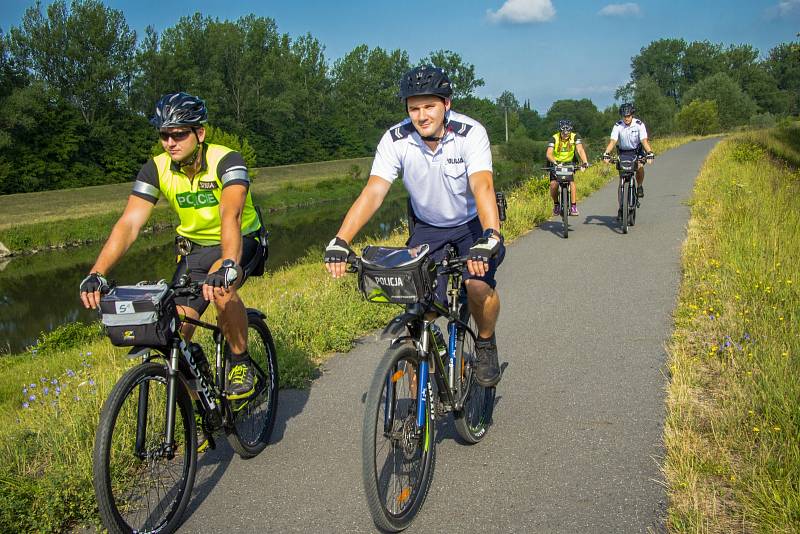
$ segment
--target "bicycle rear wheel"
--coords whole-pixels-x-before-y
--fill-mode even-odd
[[[454,413],[455,428],[459,436],[468,444],[475,444],[482,440],[488,430],[493,410],[496,387],[482,387],[474,379],[475,355],[475,340],[469,332],[463,327],[457,327],[455,348],[456,354],[456,379],[459,383],[456,389],[463,397],[463,408]],[[467,324],[472,331],[477,333],[477,324],[469,312],[468,304],[464,303],[461,307],[459,313],[461,321]]]
[[[418,401],[417,390],[420,362],[416,349],[411,344],[403,343],[390,347],[376,370],[366,398],[362,435],[362,475],[368,506],[375,525],[386,531],[401,531],[410,525],[426,498],[431,482],[435,464],[435,448],[432,403],[429,394],[425,409],[425,421],[421,430],[416,426]]]
[[[228,435],[228,441],[236,453],[241,457],[246,459],[256,456],[267,446],[275,421],[278,402],[278,373],[276,352],[270,331],[262,318],[251,312],[248,316],[248,351],[254,365],[257,379],[255,393],[250,397],[240,401],[230,401],[234,417],[234,432]]]
[[[564,238],[568,238],[569,232],[569,226],[568,222],[570,205],[569,192],[568,188],[570,187],[568,183],[567,185],[561,185],[561,211],[563,226],[563,234]]]
[[[114,387],[102,409],[93,454],[93,482],[102,523],[111,532],[172,532],[177,528],[190,498],[196,470],[196,432],[191,399],[180,381],[175,385],[177,389],[173,446],[171,450],[165,441],[167,394],[167,373],[165,365],[151,362],[135,367],[127,372]]]
[[[629,220],[629,209],[628,202],[629,204],[630,186],[631,188],[630,181],[626,179],[623,184],[620,206],[622,210],[622,230],[623,234],[627,234],[628,230]]]

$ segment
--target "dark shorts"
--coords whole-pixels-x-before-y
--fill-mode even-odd
[[[483,230],[478,217],[460,226],[449,228],[432,226],[418,219],[414,222],[412,233],[406,245],[412,247],[427,243],[431,250],[431,256],[436,261],[440,261],[444,256],[444,247],[450,242],[456,249],[458,256],[464,256],[468,254],[470,248],[475,241],[482,236]],[[492,288],[496,287],[495,274],[505,255],[505,246],[501,244],[501,248],[496,256],[490,260],[488,273],[482,277],[471,276],[468,271],[464,271],[463,280],[476,279],[485,282]],[[440,276],[437,282],[436,300],[446,304],[447,276]]]
[[[636,149],[626,150],[618,149],[620,159],[632,159],[638,157],[645,157],[646,155],[644,148],[641,143]]]
[[[203,282],[208,274],[214,262],[221,258],[221,245],[207,246],[200,246],[195,244],[189,254],[184,256],[178,256],[178,264],[173,277],[173,283],[184,274],[188,273],[193,282]],[[244,237],[242,245],[242,254],[240,265],[248,265],[259,250],[260,246],[257,240],[250,237]],[[174,300],[177,305],[190,307],[202,315],[209,303],[202,295],[197,297],[178,297]],[[240,286],[244,284],[247,278],[246,272],[245,277]]]

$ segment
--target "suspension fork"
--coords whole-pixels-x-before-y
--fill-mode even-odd
[[[179,387],[178,372],[180,350],[177,343],[173,343],[170,353],[170,357],[167,367],[167,393],[166,410],[165,433],[165,440],[166,450],[169,455],[174,454],[174,432],[175,428],[177,388]]]
[[[149,382],[145,380],[139,384],[139,393],[137,411],[137,423],[135,441],[135,446],[134,450],[137,457],[142,460],[146,457],[145,444],[147,425],[147,417],[149,393]]]

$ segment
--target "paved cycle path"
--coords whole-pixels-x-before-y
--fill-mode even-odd
[[[580,204],[581,216],[573,218],[569,239],[560,238],[560,221],[550,220],[512,245],[498,274],[502,308],[498,331],[501,360],[508,364],[498,390],[493,427],[478,446],[457,444],[449,421],[438,421],[437,465],[427,501],[409,532],[662,532],[667,500],[660,470],[666,377],[664,345],[670,334],[680,272],[680,250],[689,213],[686,203],[699,168],[716,140],[703,140],[668,151],[647,169],[646,194],[635,226],[622,236],[616,222],[616,179]],[[274,441],[260,456],[243,462],[225,444],[202,456],[195,489],[182,532],[374,532],[366,505],[361,482],[361,428],[363,401],[377,361],[386,347],[372,335],[362,340],[350,353],[332,358],[308,391],[282,391]]]

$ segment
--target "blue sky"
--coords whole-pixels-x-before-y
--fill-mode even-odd
[[[104,0],[107,6],[123,11],[130,26],[141,36],[146,25],[152,25],[159,31],[174,24],[180,17],[198,11],[205,15],[231,20],[250,13],[275,19],[281,32],[295,37],[309,32],[325,46],[327,59],[332,62],[360,44],[409,51],[412,63],[436,49],[449,49],[461,54],[465,61],[474,64],[478,75],[487,82],[477,94],[494,99],[505,90],[511,90],[521,102],[527,99],[542,113],[559,98],[591,98],[600,109],[612,103],[614,90],[629,79],[630,57],[656,38],[675,37],[729,44],[752,44],[764,55],[778,43],[795,40],[800,28],[800,0],[642,0],[637,2],[572,0],[459,0],[447,2],[408,0],[390,3],[373,0],[314,1],[308,0],[197,0],[181,4],[159,0]],[[3,31],[20,24],[23,12],[35,3],[29,0],[1,0],[0,25]]]

